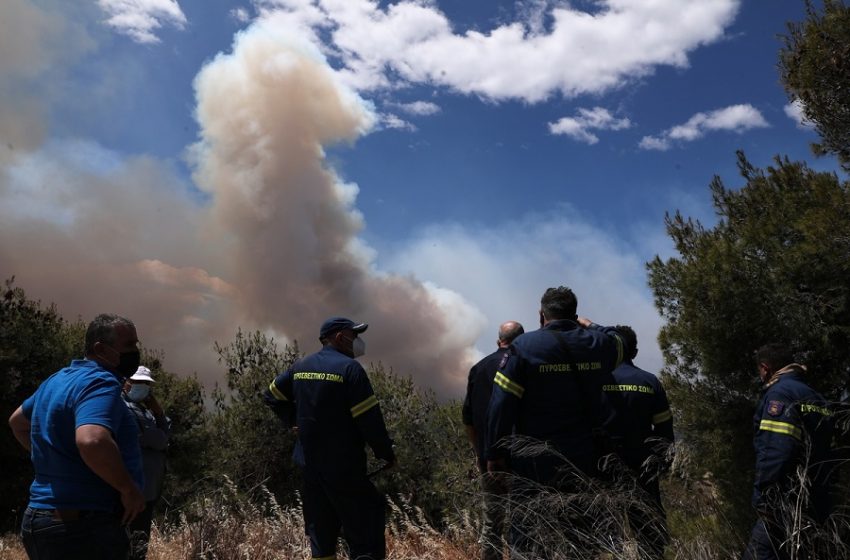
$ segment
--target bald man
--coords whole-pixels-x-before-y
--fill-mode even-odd
[[[483,475],[487,470],[486,459],[484,455],[484,441],[487,425],[487,409],[497,369],[505,353],[515,338],[524,333],[523,325],[515,321],[507,321],[500,326],[498,334],[497,350],[484,358],[472,367],[469,373],[467,389],[462,411],[463,421],[466,427],[467,434],[475,452],[479,470]],[[482,560],[502,559],[504,512],[498,496],[502,491],[491,478],[485,475],[482,479],[484,494],[484,514],[481,538],[482,552]]]

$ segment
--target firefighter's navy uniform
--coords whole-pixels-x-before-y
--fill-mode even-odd
[[[786,526],[799,493],[801,482],[796,478],[798,465],[807,465],[806,472],[808,479],[808,506],[802,511],[819,523],[824,521],[831,511],[830,486],[834,464],[832,447],[834,432],[833,415],[826,400],[803,381],[804,368],[796,363],[779,370],[769,381],[754,416],[756,467],[753,502],[759,516],[744,558],[755,560],[781,559],[789,557],[788,550],[779,547],[787,538]]]
[[[542,329],[523,334],[515,340],[504,357],[496,374],[488,415],[487,460],[504,459],[509,453],[499,442],[514,430],[516,434],[547,442],[585,472],[593,472],[595,455],[594,435],[611,413],[602,394],[602,386],[613,382],[612,371],[623,361],[623,342],[613,328],[594,325],[585,329],[572,320],[549,321]],[[512,456],[511,467],[514,471],[530,468],[530,472],[519,473],[542,482],[547,482],[547,473],[534,471],[542,468],[538,461],[526,461]]]
[[[298,430],[295,459],[303,468],[304,477],[303,506],[306,532],[309,538],[313,560],[335,559],[337,539],[341,528],[350,550],[350,557],[377,560],[385,558],[384,528],[385,524],[385,501],[368,479],[365,445],[369,445],[377,458],[394,463],[394,454],[379,405],[365,370],[359,363],[328,344],[323,349],[298,361],[272,381],[264,396],[266,401],[284,421],[293,421]]]
[[[656,375],[636,367],[629,359],[613,371],[614,383],[603,385],[606,394],[618,397],[618,414],[621,420],[620,455],[631,471],[636,474],[637,483],[647,493],[649,500],[649,512],[637,505],[628,512],[632,528],[636,531],[648,554],[661,559],[667,539],[665,516],[661,501],[658,477],[667,464],[667,448],[674,441],[673,420],[665,390]]]
[[[497,370],[508,351],[507,347],[500,347],[498,350],[483,358],[470,369],[466,393],[462,408],[462,420],[464,425],[473,427],[475,434],[474,446],[480,472],[486,473],[485,445],[487,432],[487,411]],[[481,560],[501,560],[503,556],[505,509],[505,487],[500,481],[484,473],[481,479],[483,510],[480,542],[482,550]]]
[[[502,443],[512,433],[544,442],[558,453],[541,453],[529,455],[518,450],[510,453],[510,468],[517,476],[511,488],[513,502],[531,503],[540,489],[537,483],[556,486],[563,491],[575,491],[572,485],[575,478],[564,473],[562,455],[584,473],[594,474],[599,451],[597,434],[610,414],[602,390],[602,385],[612,382],[611,372],[623,359],[623,341],[614,329],[594,326],[583,328],[572,320],[554,320],[538,330],[521,335],[513,342],[496,373],[488,414],[487,460],[497,461],[507,458],[509,452]],[[513,550],[523,553],[534,547],[535,522],[526,516],[512,515],[509,538]]]

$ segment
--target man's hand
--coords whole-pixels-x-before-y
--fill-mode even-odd
[[[164,412],[160,404],[152,393],[150,394],[144,402],[148,409],[152,412],[155,417],[164,417]]]
[[[585,317],[578,316],[575,321],[581,326],[585,328],[588,328],[594,322],[589,319]]]
[[[121,493],[121,500],[123,508],[122,524],[126,525],[132,522],[146,507],[146,502],[142,493],[135,484],[131,484],[131,486]]]
[[[94,473],[119,492],[124,510],[122,520],[126,523],[135,518],[145,507],[144,497],[128,471],[121,456],[120,451],[109,430],[102,426],[94,424],[84,424],[76,429],[75,433],[76,445],[84,462]]]

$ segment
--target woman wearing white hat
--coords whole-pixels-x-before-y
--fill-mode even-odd
[[[166,452],[170,435],[171,422],[154,396],[151,388],[155,382],[150,369],[141,365],[133,375],[125,381],[123,394],[126,404],[137,420],[139,431],[139,440],[142,454],[145,482],[143,492],[146,502],[146,507],[129,526],[131,542],[129,560],[142,560],[146,558],[151,525],[155,506],[161,496],[166,468]]]

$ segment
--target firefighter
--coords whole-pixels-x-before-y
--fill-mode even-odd
[[[264,400],[286,424],[296,429],[297,439],[294,458],[304,471],[303,506],[305,531],[309,538],[313,560],[330,560],[336,558],[336,544],[341,528],[352,559],[379,560],[385,559],[385,500],[368,478],[365,445],[369,445],[377,458],[383,460],[387,469],[395,464],[395,457],[380,408],[365,370],[355,359],[365,353],[365,343],[360,336],[369,326],[343,317],[333,317],[324,322],[320,328],[319,339],[323,346],[321,350],[299,360],[273,380],[264,394]]]
[[[570,288],[562,287],[547,289],[541,300],[539,329],[519,336],[499,363],[488,412],[487,458],[489,471],[499,472],[509,468],[517,476],[511,490],[513,503],[531,504],[542,487],[549,486],[564,492],[576,492],[575,477],[563,476],[563,458],[584,475],[597,475],[597,459],[607,448],[603,424],[610,421],[602,386],[613,382],[612,372],[623,360],[623,342],[613,328],[600,326],[576,315],[577,300]],[[514,554],[533,554],[531,532],[535,530],[535,520],[521,513],[523,508],[513,508],[509,540]],[[528,454],[512,452],[503,444],[512,431],[518,436],[541,441],[555,453]]]
[[[518,321],[507,321],[500,326],[498,333],[497,350],[480,360],[470,369],[466,394],[462,409],[462,420],[466,428],[467,434],[476,456],[478,467],[481,474],[483,511],[480,541],[482,551],[481,560],[501,560],[504,540],[503,535],[505,511],[504,505],[504,489],[498,478],[488,475],[484,453],[487,417],[487,410],[497,369],[513,340],[525,332],[523,327]]]
[[[793,545],[790,539],[792,523],[798,527],[806,525],[803,519],[794,516],[803,515],[818,524],[823,523],[831,512],[830,483],[834,465],[832,445],[834,430],[833,414],[824,398],[807,384],[805,366],[793,362],[792,355],[787,346],[773,343],[763,346],[756,353],[757,369],[765,389],[754,416],[754,442],[756,461],[753,501],[758,517],[743,557],[747,560],[770,560],[791,558]],[[802,482],[797,473],[801,465],[806,478]],[[804,549],[793,556],[798,558],[800,553],[811,552]],[[797,503],[803,503],[804,507],[798,510]]]
[[[667,540],[666,521],[659,486],[659,475],[669,467],[669,449],[674,440],[673,419],[665,390],[657,376],[635,366],[633,361],[638,352],[636,332],[629,326],[618,325],[614,328],[624,338],[625,360],[613,373],[615,383],[602,386],[607,396],[616,398],[623,431],[619,436],[620,455],[631,473],[644,499],[629,507],[629,519],[631,527],[637,534],[644,552],[650,557],[660,559]]]

